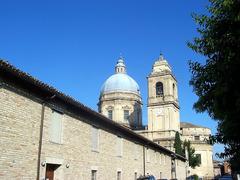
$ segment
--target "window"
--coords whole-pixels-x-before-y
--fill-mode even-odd
[[[157,154],[158,154],[155,150],[154,154],[154,158],[156,165],[158,161]]]
[[[163,164],[166,165],[166,155],[163,155],[163,162],[164,160]]]
[[[137,172],[135,172],[134,175],[134,180],[137,180]]]
[[[122,157],[123,153],[123,141],[122,137],[118,136],[117,139],[117,155],[118,157]]]
[[[129,110],[124,110],[124,120],[127,121],[129,120]]]
[[[135,142],[134,147],[134,159],[137,160],[138,158],[138,146]]]
[[[194,136],[194,140],[200,140],[200,136]]]
[[[112,110],[108,110],[108,117],[109,119],[113,119],[113,111]]]
[[[58,112],[53,110],[52,113],[50,125],[50,129],[48,130],[50,130],[49,135],[50,133],[50,141],[56,143],[62,143],[62,124],[63,114],[62,114]]]
[[[163,83],[161,82],[157,82],[156,85],[156,96],[163,96],[164,94],[163,87]]]
[[[201,165],[201,154],[196,154],[196,156],[199,160]]]
[[[92,150],[95,151],[99,151],[99,129],[95,127],[92,127]]]
[[[91,180],[96,180],[97,178],[97,170],[92,170],[91,173]]]
[[[147,161],[146,159],[147,163],[150,163],[150,149],[147,149],[146,152],[146,154],[147,158],[146,156]]]
[[[160,164],[162,164],[162,155],[160,153]]]
[[[117,171],[117,180],[121,180],[121,171]]]

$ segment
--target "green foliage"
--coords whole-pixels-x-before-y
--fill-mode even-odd
[[[184,156],[184,151],[182,147],[182,142],[180,138],[179,132],[176,132],[175,136],[175,140],[174,144],[175,152],[176,153],[180,155]]]
[[[198,175],[194,174],[193,177],[194,180],[198,180],[199,179]]]
[[[239,83],[240,53],[240,0],[211,0],[207,11],[209,11],[208,15],[195,15],[193,16],[198,25],[197,32],[198,30],[200,36],[195,38],[193,42],[187,45],[192,49],[205,57],[206,62],[202,64],[198,62],[189,61],[190,69],[192,73],[192,77],[190,83],[193,87],[193,89],[199,98],[198,99],[194,106],[197,112],[208,112],[209,115],[218,122],[217,134],[211,139],[215,142],[225,144],[225,149],[224,153],[219,154],[220,158],[229,158],[232,170],[240,170],[240,129],[240,87]]]
[[[191,148],[191,144],[190,141],[186,141],[186,139],[183,143],[183,149],[187,149],[188,155],[187,160],[188,158],[189,164],[189,166],[193,168],[195,168],[195,167],[200,165],[201,164],[201,160],[200,157],[195,155],[194,152],[195,154],[195,150],[192,146]]]

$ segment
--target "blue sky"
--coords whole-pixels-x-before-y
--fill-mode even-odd
[[[146,78],[151,71],[152,65],[161,52],[168,61],[171,66],[178,81],[179,98],[181,110],[180,111],[180,117],[181,121],[186,121],[211,128],[212,132],[216,133],[216,122],[212,120],[206,113],[198,114],[192,109],[193,104],[197,99],[189,85],[189,81],[191,76],[188,65],[188,60],[197,60],[204,63],[204,57],[198,55],[186,46],[186,42],[191,40],[198,35],[196,31],[196,24],[191,17],[191,13],[206,13],[206,7],[208,3],[206,0],[165,1],[157,0],[115,0],[89,1],[70,0],[66,1],[56,0],[47,1],[47,0],[36,1],[16,0],[2,0],[0,4],[1,9],[0,14],[0,57],[7,60],[14,65],[41,80],[57,88],[67,94],[72,96],[93,109],[97,110],[97,103],[101,86],[106,79],[114,73],[114,68],[117,59],[121,53],[124,56],[127,67],[128,74],[134,78],[139,84],[143,100],[143,118],[145,125],[147,121],[146,105],[147,101],[147,82]],[[215,152],[222,150],[222,146],[214,145]]]

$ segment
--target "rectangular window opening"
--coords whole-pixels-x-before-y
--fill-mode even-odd
[[[50,141],[52,142],[61,144],[62,142],[62,126],[63,114],[62,114],[58,112],[53,110],[52,112],[50,124],[50,129],[49,127],[50,133],[49,131],[50,137]]]
[[[127,121],[129,120],[129,110],[124,110],[124,120]]]
[[[134,175],[134,180],[137,180],[137,172],[135,172]]]
[[[91,173],[91,180],[97,180],[97,170],[92,170]]]
[[[119,136],[117,138],[117,155],[118,157],[122,157],[123,155],[123,138]]]
[[[117,171],[117,180],[121,180],[121,171]]]
[[[99,149],[99,129],[95,127],[92,126],[92,149],[93,151],[97,151],[98,153]]]

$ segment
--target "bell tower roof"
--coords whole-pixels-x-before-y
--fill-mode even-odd
[[[155,62],[152,68],[152,70],[151,74],[163,73],[168,72],[168,73],[170,72],[171,74],[171,68],[167,61],[161,53],[160,55],[156,61]]]

